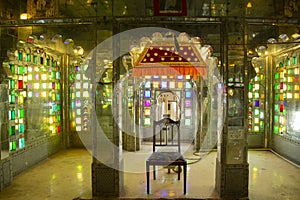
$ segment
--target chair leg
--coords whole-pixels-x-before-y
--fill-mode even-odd
[[[187,175],[187,166],[186,163],[183,167],[183,171],[184,181],[183,185],[184,183],[184,194],[186,194],[186,189],[187,177],[186,179]]]
[[[153,165],[153,179],[156,180],[156,165]]]
[[[178,165],[178,180],[180,180],[180,177],[181,169],[180,165]]]
[[[146,166],[146,170],[147,182],[147,194],[149,194],[150,188],[150,174],[149,165],[147,162]]]

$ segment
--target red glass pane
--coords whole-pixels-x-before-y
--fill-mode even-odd
[[[280,112],[283,112],[284,110],[284,105],[282,103],[280,106]]]
[[[23,80],[18,80],[18,89],[23,89]]]

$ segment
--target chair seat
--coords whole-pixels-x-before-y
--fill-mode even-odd
[[[159,165],[163,166],[172,165],[182,165],[186,164],[186,160],[185,159],[182,155],[181,153],[177,152],[153,152],[148,158],[146,162],[147,162],[152,165]]]
[[[150,173],[150,166],[153,166],[153,176],[154,180],[156,179],[155,172],[155,166],[157,166],[157,165],[166,167],[169,166],[183,166],[183,175],[184,181],[183,186],[184,194],[186,194],[186,188],[187,162],[181,153],[177,152],[153,152],[148,158],[146,161],[146,166],[147,186],[147,194],[149,194],[150,190],[150,179],[149,175]],[[180,170],[179,168],[178,175],[178,180],[180,180]]]

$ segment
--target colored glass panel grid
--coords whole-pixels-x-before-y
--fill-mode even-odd
[[[147,126],[151,125],[151,121],[150,118],[146,117],[145,119],[144,117],[144,125]]]
[[[146,116],[150,116],[150,110],[151,109],[147,108],[145,109],[144,110],[144,115]]]
[[[145,98],[151,98],[151,91],[149,90],[145,90],[144,95]]]
[[[144,104],[146,107],[150,107],[151,105],[151,101],[150,100],[146,100],[145,99]]]
[[[185,125],[188,126],[192,125],[191,124],[191,119],[187,119],[186,117],[185,121]]]
[[[191,91],[186,91],[185,94],[186,99],[187,98],[191,98],[192,94],[191,95]]]
[[[189,108],[190,106],[191,108],[191,101],[190,100],[186,100],[185,103],[185,107]]]
[[[161,88],[165,89],[168,88],[168,82],[166,81],[162,81],[161,84]]]

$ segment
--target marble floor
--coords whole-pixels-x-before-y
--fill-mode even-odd
[[[26,171],[13,178],[12,185],[0,192],[0,199],[11,200],[62,200],[83,199],[92,199],[91,178],[91,155],[84,149],[68,149],[63,150],[43,161]],[[182,195],[182,181],[177,181],[177,177],[174,173],[168,174],[166,169],[159,170],[156,181],[151,180],[151,194],[146,195],[145,175],[144,171],[145,167],[145,159],[147,155],[142,152],[134,153],[124,152],[124,183],[124,192],[121,197],[147,198],[149,199],[161,197],[176,198],[218,199],[218,195],[214,189],[215,179],[215,165],[217,153],[215,152],[196,154],[190,154],[188,169],[187,196]],[[254,200],[298,200],[300,197],[300,167],[288,162],[270,151],[264,150],[249,150],[248,154],[249,166],[249,199]]]

